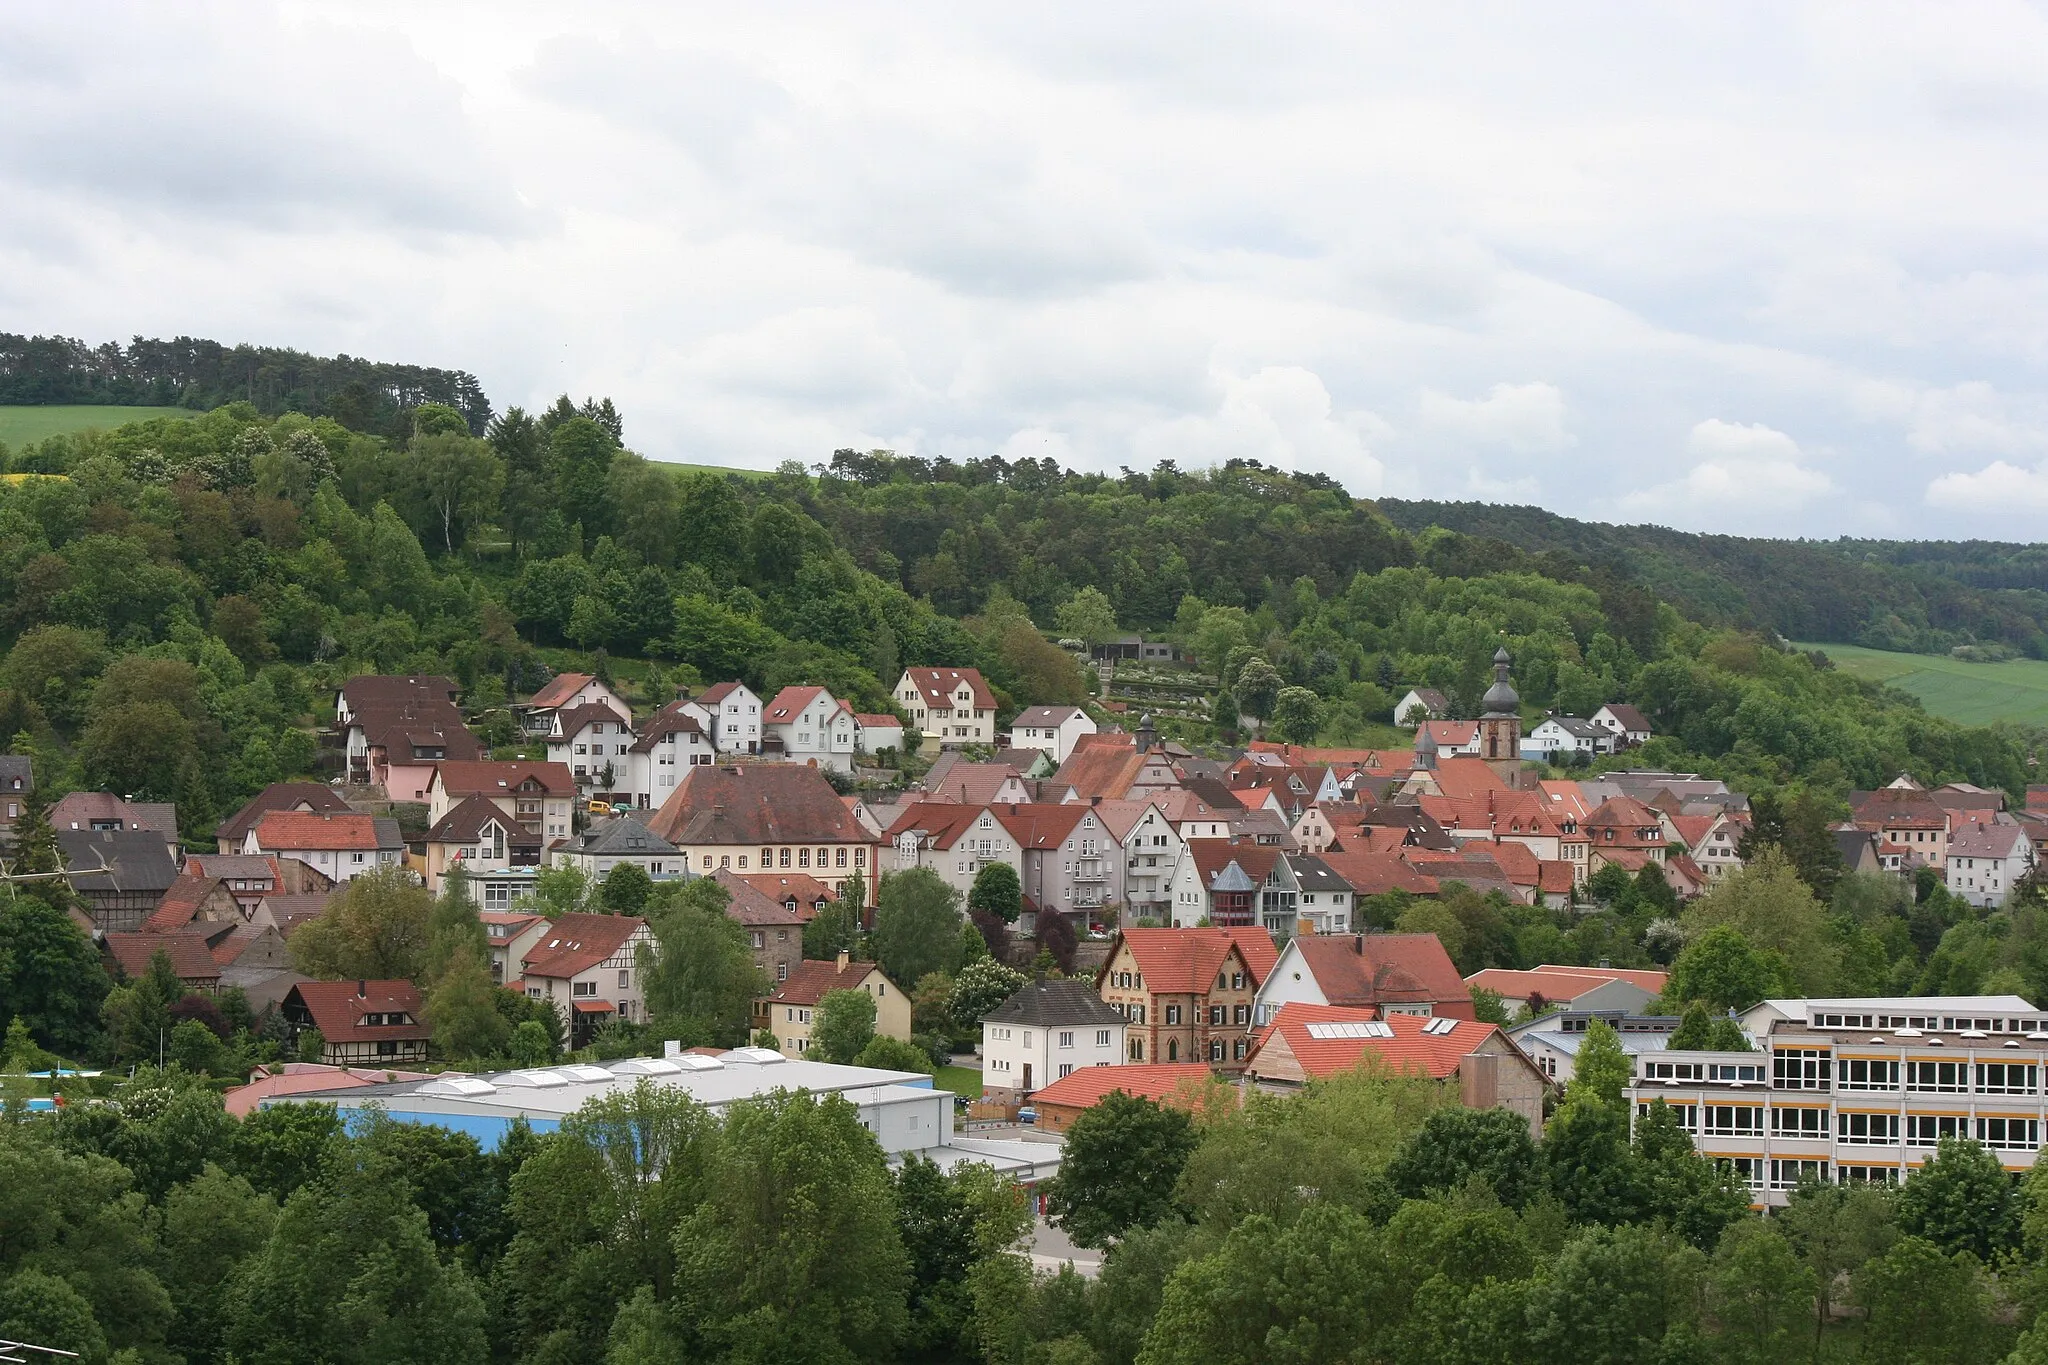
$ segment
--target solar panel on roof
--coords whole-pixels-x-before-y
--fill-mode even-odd
[[[1310,1037],[1320,1040],[1390,1038],[1395,1036],[1390,1025],[1377,1021],[1335,1021],[1331,1022],[1311,1022],[1306,1026]]]
[[[1423,1033],[1435,1036],[1447,1036],[1455,1031],[1459,1022],[1456,1018],[1441,1017],[1432,1019],[1424,1026]]]

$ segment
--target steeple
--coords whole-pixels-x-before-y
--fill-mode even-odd
[[[1437,766],[1439,745],[1430,731],[1430,722],[1424,721],[1418,728],[1418,735],[1414,748],[1414,769],[1419,770],[1434,770]]]
[[[1482,702],[1487,717],[1513,715],[1519,718],[1519,695],[1509,682],[1511,657],[1504,647],[1499,647],[1493,657],[1494,683],[1484,695]]]
[[[1482,697],[1483,714],[1478,724],[1481,743],[1481,755],[1511,787],[1518,787],[1521,779],[1520,753],[1521,721],[1519,696],[1509,680],[1511,657],[1503,645],[1493,655],[1494,683]]]

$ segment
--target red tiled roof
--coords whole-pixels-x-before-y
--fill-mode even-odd
[[[621,950],[646,921],[638,917],[597,914],[568,914],[555,917],[524,958],[523,975],[528,978],[539,977],[565,979],[599,966]]]
[[[1568,861],[1550,860],[1539,860],[1538,890],[1545,894],[1568,894],[1575,888],[1576,876],[1574,864]]]
[[[104,949],[123,974],[131,979],[139,979],[147,973],[152,956],[158,951],[166,952],[179,978],[185,981],[217,981],[221,970],[209,949],[206,934],[196,931],[186,930],[171,932],[115,932],[104,935]]]
[[[270,811],[260,816],[254,828],[257,845],[266,852],[303,849],[323,850],[373,851],[379,848],[374,816],[354,813],[327,815],[290,811]]]
[[[727,870],[721,870],[712,874],[715,880],[726,889],[729,898],[726,912],[729,917],[746,927],[798,926],[806,922],[806,916],[787,907],[785,902],[762,892],[745,879]]]
[[[1058,1106],[1085,1110],[1118,1090],[1134,1097],[1185,1108],[1194,1092],[1207,1085],[1212,1073],[1207,1065],[1195,1063],[1138,1064],[1081,1067],[1033,1093],[1032,1102],[1040,1106]]]
[[[904,723],[891,714],[857,713],[854,713],[855,722],[864,729],[880,729],[901,728]]]
[[[821,880],[802,873],[756,874],[739,874],[739,879],[779,903],[786,903],[792,896],[796,899],[800,916],[807,922],[815,917],[814,908],[818,900],[836,900],[836,890]]]
[[[870,974],[880,974],[879,966],[870,962],[849,961],[842,970],[837,960],[828,961],[808,959],[793,966],[788,978],[780,983],[769,999],[776,1003],[804,1006],[817,1004],[825,993],[834,990],[859,988]]]
[[[815,686],[790,686],[782,689],[764,707],[763,721],[773,724],[793,722],[804,709],[826,689]]]
[[[1055,848],[1073,833],[1085,817],[1092,816],[1091,808],[1085,803],[1050,804],[1011,804],[992,805],[989,810],[1025,851]]]
[[[875,843],[842,802],[822,773],[807,764],[750,763],[725,766],[693,766],[647,825],[650,831],[680,848],[702,845],[758,846],[768,844]]]
[[[598,701],[584,703],[558,711],[555,720],[555,738],[569,739],[592,723],[610,723],[630,726],[631,718],[609,703]]]
[[[1094,797],[1124,799],[1144,764],[1145,756],[1138,753],[1132,735],[1083,735],[1055,774],[1055,779],[1072,787],[1083,802]]]
[[[326,1042],[413,1041],[428,1039],[430,1032],[423,1019],[423,1000],[419,989],[409,981],[396,979],[363,981],[364,994],[358,995],[358,980],[299,982],[286,997],[287,1007],[295,996],[304,1008]],[[369,1014],[402,1013],[413,1021],[408,1024],[365,1025],[360,1020]]]
[[[885,832],[892,843],[900,835],[916,831],[926,836],[932,848],[942,850],[951,849],[957,841],[972,830],[984,810],[980,804],[957,804],[940,801],[924,801],[905,807]]]
[[[1585,968],[1567,965],[1551,964],[1542,964],[1530,970],[1539,973],[1581,973],[1592,972],[1619,980],[1625,980],[1654,993],[1661,993],[1668,978],[1667,972],[1651,969],[1630,969],[1607,967]]]
[[[447,761],[436,765],[435,781],[451,796],[464,796],[472,794],[508,795],[532,778],[546,793],[559,796],[574,794],[575,784],[567,765],[559,762],[525,761],[486,761],[469,762]]]
[[[1262,984],[1279,958],[1270,936],[1261,928],[1192,927],[1188,928],[1131,928],[1120,931],[1120,940],[1130,949],[1148,990],[1155,993],[1206,993],[1234,948],[1256,984]],[[1114,958],[1116,950],[1113,944],[1109,957]]]
[[[1439,759],[1435,771],[1436,786],[1447,796],[1472,797],[1487,792],[1505,789],[1507,784],[1483,759],[1472,756],[1453,755]]]
[[[1398,890],[1418,895],[1435,895],[1439,888],[1435,878],[1419,871],[1393,850],[1399,848],[1406,831],[1393,827],[1367,826],[1361,834],[1348,834],[1343,837],[1343,847],[1328,850],[1318,856],[1361,897]],[[1385,849],[1375,846],[1383,832],[1389,847]]]
[[[1414,1015],[1391,1015],[1381,1021],[1394,1031],[1391,1038],[1316,1038],[1307,1026],[1322,1023],[1362,1023],[1374,1020],[1373,1010],[1291,1003],[1284,1005],[1259,1040],[1247,1062],[1247,1070],[1257,1075],[1259,1056],[1279,1036],[1311,1079],[1323,1079],[1358,1068],[1369,1055],[1379,1057],[1397,1071],[1416,1071],[1436,1079],[1451,1077],[1464,1059],[1499,1031],[1495,1026],[1461,1018],[1450,1032],[1439,1034],[1424,1032],[1431,1019]]]
[[[1492,991],[1508,999],[1526,999],[1533,994],[1542,996],[1546,1000],[1566,1004],[1583,994],[1621,979],[1606,972],[1590,969],[1580,972],[1565,970],[1538,971],[1489,968],[1475,973],[1466,979],[1469,987]]]
[[[583,687],[596,680],[594,675],[581,673],[560,673],[530,698],[529,705],[537,709],[557,709]]]
[[[1362,1008],[1391,1004],[1432,1004],[1438,1014],[1472,1018],[1469,991],[1435,934],[1388,934],[1299,936],[1292,941],[1303,963],[1330,1004]]]
[[[216,828],[216,838],[237,846],[263,813],[274,810],[291,809],[303,803],[313,813],[348,811],[347,803],[339,793],[324,783],[302,781],[271,783]]]
[[[955,706],[953,694],[963,681],[972,689],[974,709],[992,710],[995,706],[993,695],[978,669],[914,667],[906,670],[906,675],[919,690],[927,706],[935,708],[951,708]]]

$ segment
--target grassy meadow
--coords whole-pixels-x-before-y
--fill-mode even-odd
[[[46,406],[0,406],[0,442],[13,451],[51,436],[93,428],[106,430],[131,422],[160,417],[187,418],[197,415],[193,410],[170,407],[98,405],[50,405]]]
[[[1972,663],[1944,656],[1899,653],[1843,644],[1800,644],[1798,648],[1823,650],[1840,670],[1861,679],[1888,684],[1918,697],[1930,713],[1967,725],[1987,725],[2002,721],[2048,727],[2048,661],[2023,659],[1994,663]]]

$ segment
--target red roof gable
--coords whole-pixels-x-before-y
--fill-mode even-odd
[[[956,705],[954,694],[964,681],[973,692],[973,708],[980,710],[992,710],[995,706],[994,696],[977,668],[939,668],[919,667],[906,670],[906,675],[918,689],[928,707],[950,709]]]
[[[576,785],[565,762],[513,761],[448,761],[437,764],[434,781],[453,797],[474,794],[509,795],[531,778],[545,793],[558,796],[573,795]]]
[[[1261,928],[1192,927],[1188,928],[1132,928],[1121,931],[1120,940],[1130,949],[1149,990],[1156,993],[1206,993],[1234,948],[1256,984],[1262,984],[1279,958],[1270,936]],[[1116,956],[1114,944],[1109,957]]]
[[[1473,1018],[1469,990],[1435,934],[1393,934],[1299,936],[1290,943],[1330,1004],[1364,1008],[1388,1004],[1430,1004],[1437,1014]]]
[[[551,680],[530,699],[529,705],[537,709],[548,709],[559,708],[578,692],[581,688],[595,680],[594,675],[581,673],[561,673]]]
[[[307,849],[325,850],[372,851],[379,847],[374,817],[366,814],[319,814],[291,811],[270,811],[261,816],[254,829],[258,846],[266,851]]]
[[[556,916],[525,956],[523,976],[565,979],[602,965],[622,948],[647,921],[637,917],[596,914],[569,914]]]
[[[1284,1005],[1261,1036],[1247,1062],[1247,1070],[1257,1075],[1260,1055],[1279,1035],[1309,1078],[1323,1079],[1359,1068],[1369,1055],[1379,1058],[1398,1071],[1416,1071],[1439,1080],[1453,1075],[1462,1061],[1499,1031],[1494,1025],[1459,1018],[1449,1032],[1427,1032],[1435,1020],[1417,1015],[1393,1015],[1375,1022],[1373,1010],[1291,1003]],[[1317,1037],[1309,1025],[1379,1022],[1392,1031],[1393,1037]]]
[[[423,1041],[431,1035],[423,1019],[423,1000],[419,989],[408,980],[379,980],[307,981],[296,984],[284,999],[286,1015],[290,1019],[294,1000],[308,1015],[326,1042]],[[402,1014],[410,1023],[369,1025],[362,1022],[370,1014],[383,1015]]]
[[[1211,1078],[1210,1068],[1203,1064],[1127,1064],[1082,1067],[1032,1093],[1033,1104],[1088,1109],[1115,1091],[1184,1109]]]
[[[837,960],[830,961],[807,959],[793,966],[787,979],[781,982],[770,999],[777,1003],[803,1006],[817,1004],[824,994],[834,990],[859,989],[871,974],[881,974],[877,964],[870,962],[848,961],[843,969]]]
[[[123,974],[132,979],[139,979],[147,973],[151,959],[157,951],[164,951],[169,957],[173,968],[182,981],[218,981],[220,969],[209,949],[206,933],[189,931],[109,933],[104,936],[104,948]]]

